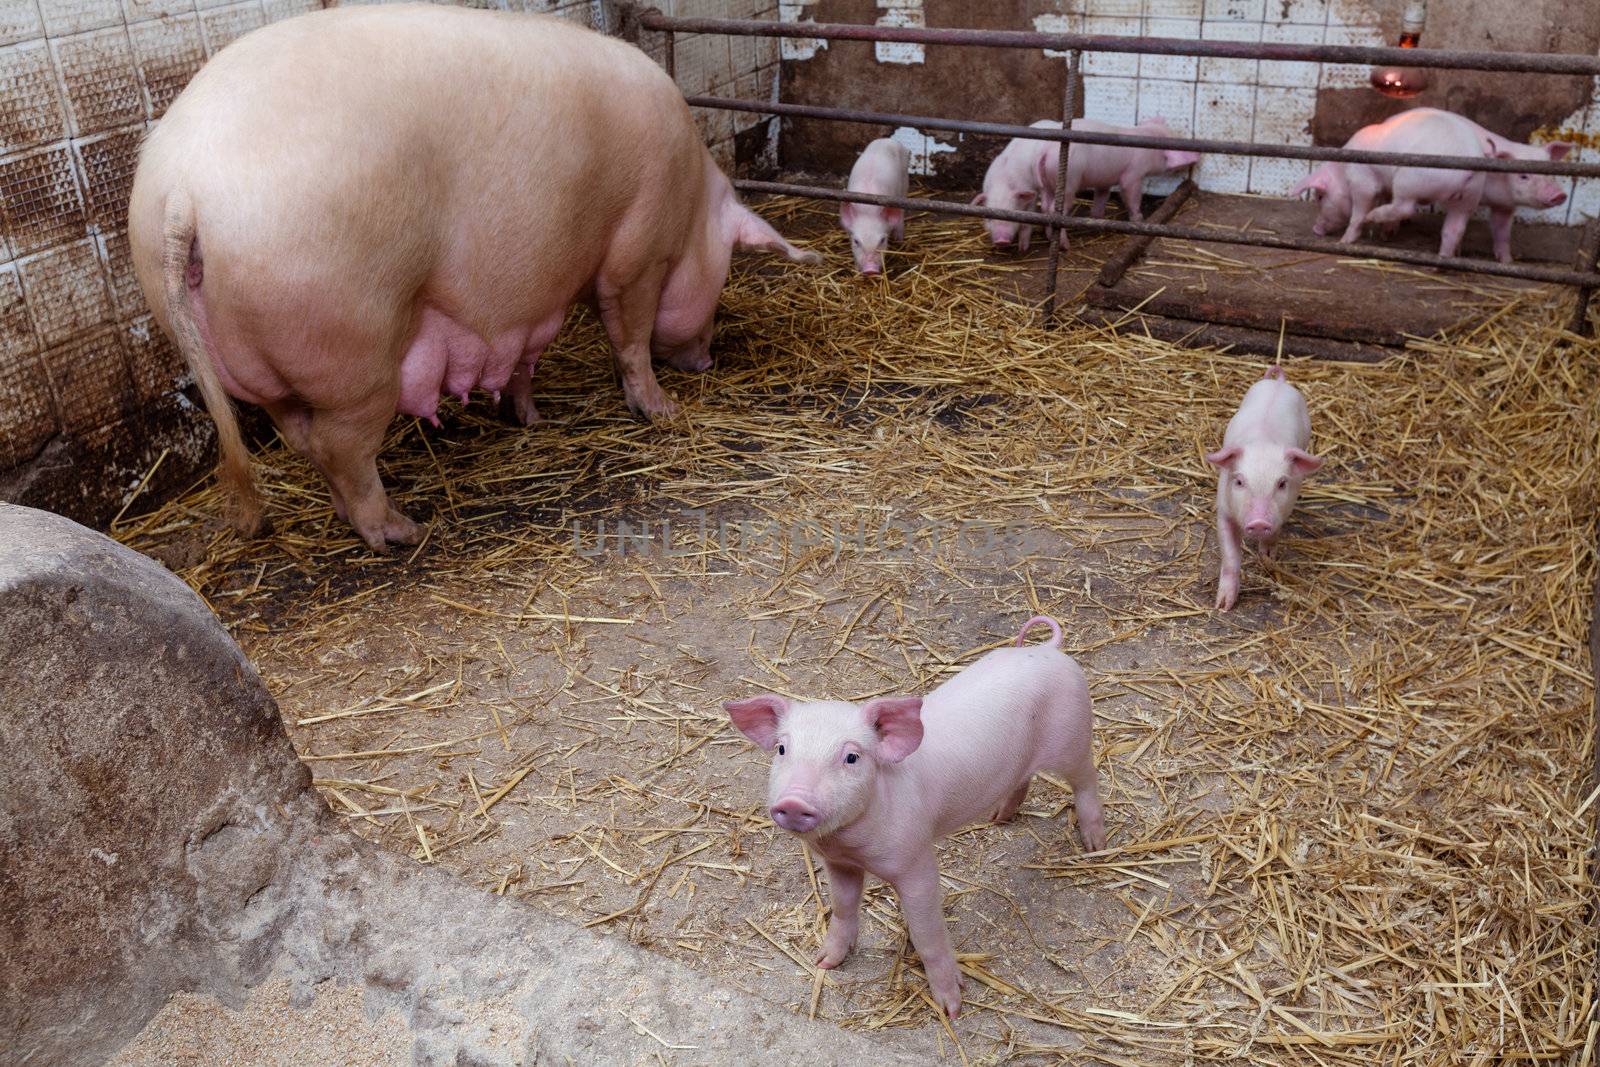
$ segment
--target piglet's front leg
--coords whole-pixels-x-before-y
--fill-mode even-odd
[[[1233,608],[1237,600],[1240,582],[1240,572],[1242,561],[1242,551],[1240,531],[1228,515],[1218,515],[1220,567],[1216,607],[1221,610],[1228,610]]]
[[[922,960],[934,1000],[952,1019],[958,1015],[961,1002],[961,982],[959,968],[951,944],[942,909],[942,896],[935,853],[930,848],[925,856],[921,857],[907,871],[890,880],[898,897],[912,943]]]
[[[824,970],[838,967],[856,946],[859,928],[859,916],[865,872],[861,867],[837,864],[824,858],[824,862],[827,872],[832,911],[822,950],[815,963]]]

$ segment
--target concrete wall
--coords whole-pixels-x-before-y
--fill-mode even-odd
[[[1367,86],[1368,67],[1103,54],[1085,57],[1081,114],[1125,125],[1157,114],[1196,136],[1286,144],[1341,144],[1357,128],[1409,105],[1382,97]],[[780,5],[785,20],[998,28],[1226,40],[1375,45],[1395,42],[1403,0],[1000,0],[982,5],[951,0],[795,0]],[[1063,59],[1040,52],[896,46],[804,40],[784,45],[783,100],[1021,123],[1060,115]],[[1585,159],[1600,160],[1600,86],[1592,79],[1439,72],[1432,88],[1414,103],[1453,108],[1509,135],[1576,133],[1590,142]],[[1425,47],[1594,54],[1600,50],[1600,3],[1561,0],[1433,0]],[[780,156],[785,167],[844,174],[855,149],[882,130],[797,119],[784,125]],[[1196,171],[1201,187],[1225,192],[1282,195],[1309,170],[1308,163],[1211,156]],[[951,182],[974,182],[1000,145],[988,139],[970,145],[957,135],[906,130],[896,134],[917,151],[926,171]],[[1591,182],[1565,207],[1538,216],[1561,223],[1600,213],[1600,182]]]
[[[124,214],[142,137],[207,58],[238,36],[262,24],[333,3],[311,0],[0,0],[0,499],[44,507],[96,525],[109,521],[159,460],[144,494],[148,501],[190,484],[212,461],[213,427],[181,391],[185,373],[175,351],[152,323],[131,270]],[[685,91],[770,97],[777,74],[776,42],[688,36],[678,41],[677,70]],[[719,161],[732,166],[738,144],[757,155],[765,149],[766,124],[758,118],[706,113],[697,116]],[[466,5],[552,12],[598,28],[615,24],[623,6],[610,0],[476,0]],[[776,3],[768,0],[659,0],[657,7],[677,14],[776,17]]]

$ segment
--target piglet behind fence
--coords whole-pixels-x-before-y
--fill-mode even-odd
[[[1324,460],[1308,453],[1311,426],[1303,394],[1285,379],[1282,366],[1273,366],[1250,389],[1226,428],[1223,447],[1204,458],[1219,470],[1216,507],[1221,560],[1216,607],[1230,610],[1237,601],[1242,559],[1241,540],[1255,541],[1264,555],[1270,556],[1296,501],[1302,481],[1321,466]]]
[[[984,178],[982,191],[972,199],[974,205],[1009,211],[1036,211],[1044,190],[1040,180],[1040,162],[1051,146],[1050,142],[1025,138],[1013,138],[989,165]],[[1028,251],[1033,226],[1000,219],[984,219],[983,224],[995,246]],[[1060,121],[1042,120],[1030,124],[1035,128],[1060,130]],[[1055,187],[1051,178],[1050,189]]]
[[[902,208],[842,202],[840,208],[841,226],[851,234],[853,256],[859,271],[864,274],[880,274],[883,269],[883,253],[891,238],[899,242],[904,237],[904,212]],[[848,191],[904,198],[908,191],[909,152],[904,146],[890,138],[878,138],[865,148],[852,168],[847,185]]]
[[[775,824],[800,836],[825,861],[834,910],[817,964],[827,969],[839,965],[856,944],[864,876],[868,871],[894,886],[912,943],[923,962],[935,1001],[953,1018],[960,1008],[960,976],[943,915],[936,846],[940,838],[977,820],[1008,820],[1024,802],[1032,775],[1043,770],[1060,775],[1072,786],[1081,835],[1091,851],[1105,848],[1105,833],[1092,752],[1092,712],[1087,683],[1077,663],[1061,651],[1062,631],[1054,620],[1039,616],[1027,622],[1013,647],[993,650],[926,696],[885,696],[859,704],[843,701],[794,701],[770,693],[723,705],[737,729],[772,754],[768,807]],[[1051,642],[1023,646],[1026,631],[1041,621],[1052,629]]]

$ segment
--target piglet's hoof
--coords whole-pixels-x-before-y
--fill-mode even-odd
[[[935,1002],[942,1011],[952,1020],[958,1017],[962,1003],[960,978],[956,978],[930,984],[930,991]]]

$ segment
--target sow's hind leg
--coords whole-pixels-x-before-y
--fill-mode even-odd
[[[610,339],[629,409],[650,419],[668,419],[677,413],[677,405],[657,382],[651,363],[651,339],[666,267],[663,263],[648,267],[632,278],[618,283],[602,277],[597,287],[597,301],[601,318]]]
[[[308,454],[329,480],[335,506],[373,551],[384,552],[388,541],[415,545],[421,538],[421,528],[389,503],[375,462],[386,430],[395,413],[396,391],[382,390],[346,407],[313,409],[306,437]]]

